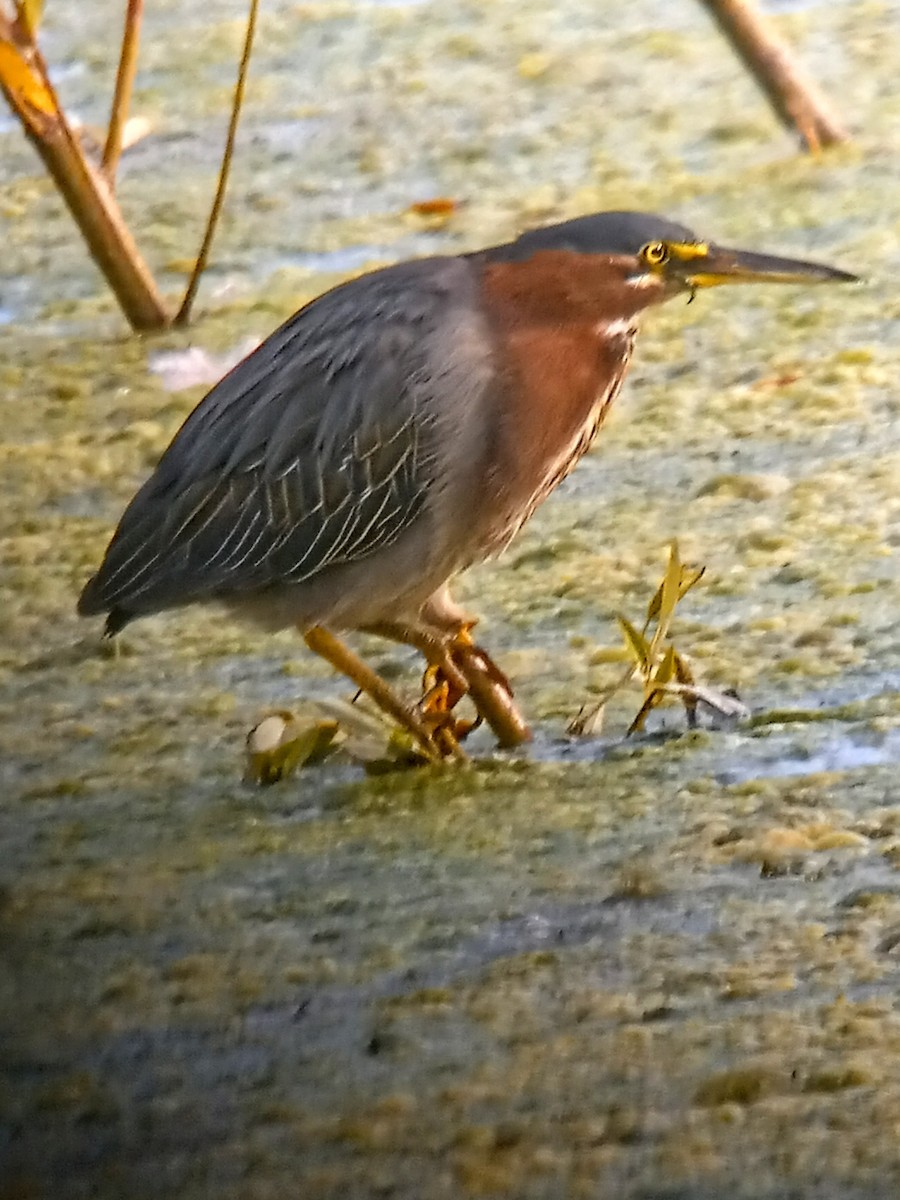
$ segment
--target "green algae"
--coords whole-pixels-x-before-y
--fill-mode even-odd
[[[0,872],[0,1109],[12,1129],[1,1187],[21,1195],[338,1196],[885,1196],[900,1180],[894,1133],[900,1114],[896,963],[900,637],[894,558],[900,509],[893,204],[897,182],[896,4],[813,5],[788,26],[859,131],[856,145],[818,160],[797,156],[693,5],[673,6],[664,29],[657,5],[624,6],[618,15],[570,0],[561,5],[276,5],[263,22],[227,219],[195,329],[150,339],[130,338],[17,131],[0,129],[0,216],[5,236],[0,375],[5,405],[0,457],[0,776],[3,782]],[[72,606],[121,509],[203,389],[169,395],[147,367],[150,353],[198,343],[215,352],[268,332],[307,298],[369,264],[499,241],[524,224],[615,206],[656,208],[722,240],[832,259],[871,278],[865,289],[722,291],[650,317],[623,400],[593,452],[499,562],[471,572],[458,588],[537,726],[537,742],[517,756],[495,756],[484,738],[473,766],[370,779],[331,765],[264,793],[240,783],[244,733],[271,706],[316,715],[314,699],[346,691],[287,634],[265,639],[199,611],[145,621],[110,656]],[[216,3],[187,29],[174,2],[152,6],[136,107],[156,128],[129,156],[119,190],[147,255],[173,293],[199,235],[214,176],[241,15]],[[613,708],[603,740],[572,745],[561,732],[583,699],[609,682],[616,612],[642,612],[673,536],[708,575],[680,609],[674,635],[706,682],[738,688],[755,713],[744,729],[687,733],[673,707],[644,739],[620,741],[633,712]],[[73,61],[99,65],[112,6],[98,3],[54,38]],[[60,80],[65,100],[98,125],[106,115],[91,71]],[[446,228],[425,230],[407,206],[435,194],[461,201]],[[377,666],[415,687],[414,663],[394,647],[365,643]]]

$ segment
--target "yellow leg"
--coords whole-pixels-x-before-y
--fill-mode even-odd
[[[446,638],[423,627],[405,622],[385,621],[365,627],[366,632],[416,648],[425,658],[429,665],[423,681],[423,694],[415,708],[430,731],[433,741],[444,755],[465,763],[469,758],[459,743],[478,723],[456,720],[451,713],[455,705],[468,691],[468,683],[451,658]]]
[[[367,626],[365,631],[387,639],[414,647],[423,655],[431,666],[438,668],[442,677],[464,695],[467,690],[466,680],[454,663],[446,639],[409,623],[388,621]]]
[[[505,675],[484,650],[474,644],[467,627],[462,629],[449,641],[413,625],[385,622],[371,627],[370,632],[415,646],[438,671],[436,683],[445,678],[457,693],[457,699],[466,694],[470,696],[480,717],[487,721],[502,747],[513,747],[531,739],[531,732],[513,700],[511,687]],[[460,729],[455,736],[465,736]],[[449,708],[456,704],[454,699]]]
[[[347,677],[403,728],[410,732],[416,739],[427,758],[439,762],[441,755],[428,728],[417,712],[407,706],[384,680],[344,643],[324,627],[319,625],[303,631],[307,646],[327,661],[339,672]]]
[[[464,630],[455,638],[450,650],[454,663],[466,679],[470,696],[478,712],[490,726],[501,747],[512,747],[531,740],[531,731],[514,702],[510,685],[505,675],[494,663],[488,654],[473,643],[468,631]]]

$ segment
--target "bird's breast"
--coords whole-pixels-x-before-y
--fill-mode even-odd
[[[622,383],[630,360],[635,332],[633,321],[617,320],[608,322],[599,321],[565,329],[527,330],[513,336],[511,359],[515,366],[505,380],[498,423],[495,485],[504,500],[496,509],[499,518],[492,532],[492,553],[503,548],[551,491],[564,479],[591,445]]]

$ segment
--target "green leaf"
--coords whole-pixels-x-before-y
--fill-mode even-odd
[[[429,762],[415,739],[405,730],[395,728],[389,738],[380,755],[364,759],[357,756],[362,763],[367,774],[372,775],[380,775],[402,770],[421,767]],[[347,750],[352,754],[352,748]]]
[[[682,574],[682,568],[677,541],[673,540],[669,549],[669,557],[664,577],[660,587],[660,598],[656,629],[653,641],[654,648],[666,635],[679,599]]]
[[[706,569],[704,565],[698,568],[691,567],[683,565],[679,593],[679,600],[685,596],[700,580],[704,576]]]
[[[339,700],[319,700],[319,705],[339,723],[345,736],[341,749],[369,773],[376,774],[422,765],[426,760],[413,737],[404,730],[397,729],[380,711],[373,711],[365,707],[363,703],[351,703]]]
[[[610,686],[590,705],[585,704],[566,730],[573,736],[582,736],[596,728],[595,721],[615,694],[640,678],[644,695],[640,708],[625,736],[641,731],[652,708],[676,697],[685,706],[690,727],[695,725],[697,706],[702,703],[723,717],[736,716],[745,711],[739,702],[721,702],[717,694],[697,686],[690,664],[667,638],[678,603],[703,577],[705,568],[686,565],[681,560],[678,542],[674,539],[670,544],[665,574],[648,605],[645,625],[640,631],[621,613],[616,617],[624,639],[629,665],[620,678]],[[604,650],[595,654],[591,665],[611,661],[615,656]],[[652,637],[647,634],[654,621]]]
[[[623,633],[628,650],[643,673],[649,671],[650,661],[650,646],[643,634],[636,629],[627,618],[617,613],[617,620]]]
[[[657,686],[667,684],[674,678],[676,671],[676,652],[674,646],[670,644],[667,648],[663,657],[653,674],[653,684]]]
[[[16,5],[18,21],[31,41],[35,40],[42,16],[43,0],[16,0]]]
[[[706,567],[695,568],[680,562],[679,567],[679,578],[677,596],[672,608],[694,587],[705,574]],[[658,587],[648,606],[647,615],[647,624],[660,617],[662,607],[663,593],[670,578],[670,570],[673,562],[670,556],[669,564],[663,580]]]
[[[642,731],[647,717],[654,707],[660,703],[663,697],[663,692],[659,689],[654,689],[646,697],[639,711],[626,732],[626,737],[630,737],[635,733]]]
[[[596,702],[583,704],[577,715],[570,721],[566,728],[566,734],[575,737],[587,737],[601,733],[605,713],[606,699]]]
[[[674,650],[673,660],[674,658],[675,677],[680,684],[692,685],[696,682],[693,673],[688,663],[683,656]]]

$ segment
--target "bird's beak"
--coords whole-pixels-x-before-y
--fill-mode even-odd
[[[679,253],[680,247],[672,247],[673,265],[689,287],[696,289],[734,283],[759,282],[802,284],[821,282],[859,282],[859,276],[822,264],[718,246],[711,244],[691,246],[692,253],[683,256]]]

